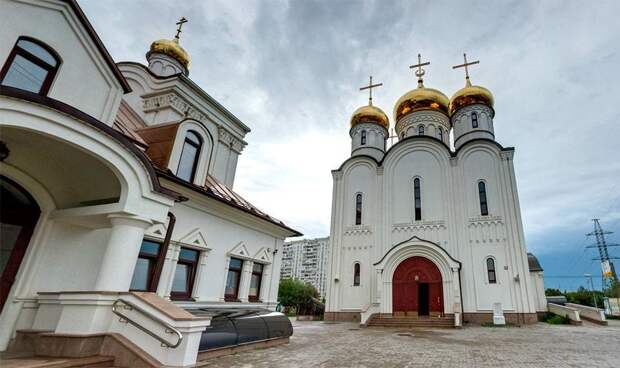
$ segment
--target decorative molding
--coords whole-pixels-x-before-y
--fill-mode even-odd
[[[339,170],[332,170],[332,176],[334,180],[341,180],[343,177],[343,172]]]
[[[432,111],[422,111],[413,113],[406,116],[397,122],[395,129],[398,136],[400,136],[401,132],[406,132],[409,127],[420,124],[420,123],[424,124],[435,123],[440,125],[449,130],[450,128],[450,119],[442,113],[436,111]]]
[[[237,256],[241,258],[247,259],[251,259],[252,258],[247,248],[243,242],[240,242],[232,249],[227,253],[227,256]]]
[[[354,126],[350,129],[350,136],[352,137],[358,134],[363,130],[374,133],[378,135],[382,135],[385,137],[388,133],[386,129],[383,127],[373,123],[361,123],[363,124],[358,124]]]
[[[393,224],[392,228],[392,232],[404,232],[426,230],[446,230],[447,228],[445,224],[445,221],[441,220],[437,220],[435,221],[425,221],[410,223]]]
[[[262,247],[252,258],[257,261],[268,264],[272,262],[271,258],[271,254],[268,248]]]
[[[167,227],[163,224],[160,223],[152,226],[145,230],[145,236],[151,237],[159,239],[163,239],[164,238],[167,231]]]
[[[179,239],[177,243],[183,244],[204,249],[208,249],[206,239],[203,232],[198,228],[196,228],[191,231]]]
[[[456,111],[454,115],[452,115],[452,120],[453,124],[458,123],[465,116],[469,117],[469,115],[473,112],[480,114],[486,115],[487,119],[490,119],[491,121],[494,116],[494,112],[493,109],[483,104],[479,104],[469,105],[461,108]]]
[[[344,235],[350,236],[353,235],[367,235],[372,234],[372,230],[371,226],[367,225],[353,225],[355,226],[351,226],[345,227]]]
[[[493,224],[498,225],[502,225],[504,224],[503,220],[501,216],[482,216],[480,217],[473,217],[468,219],[469,225],[468,223],[468,227],[475,227],[485,225],[489,225]]]
[[[239,139],[232,135],[229,131],[222,127],[218,127],[218,141],[222,142],[238,153],[242,153],[241,152],[247,144],[246,142]]]
[[[192,119],[203,122],[209,120],[208,116],[192,106],[192,105],[179,96],[174,92],[170,92],[165,94],[155,95],[149,95],[143,96],[142,104],[143,110],[146,113],[160,110],[168,107],[173,109],[183,116]]]
[[[510,150],[511,151],[501,151],[500,154],[501,159],[506,161],[513,160],[514,155],[514,151]]]
[[[378,166],[376,171],[377,173],[377,175],[383,175],[384,173],[384,166],[382,165],[380,166]]]

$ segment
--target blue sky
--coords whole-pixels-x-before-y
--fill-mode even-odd
[[[546,286],[570,289],[584,283],[583,273],[601,274],[592,249],[584,253],[584,246],[593,242],[583,235],[592,230],[591,218],[599,217],[605,230],[620,232],[620,156],[617,151],[620,128],[617,104],[620,96],[620,21],[620,1],[597,1],[595,7],[576,1],[292,1],[104,1],[84,0],[79,2],[114,58],[144,62],[144,55],[153,39],[173,37],[176,20],[182,15],[188,18],[181,41],[192,57],[190,77],[254,129],[246,138],[249,144],[240,159],[235,189],[264,210],[294,226],[311,238],[329,234],[331,191],[331,169],[337,168],[349,154],[348,120],[354,109],[366,102],[366,95],[358,92],[370,74],[385,85],[374,92],[374,103],[389,113],[399,96],[415,86],[415,79],[408,67],[420,52],[430,62],[424,83],[450,96],[463,85],[462,71],[453,71],[450,66],[461,63],[463,52],[482,63],[471,68],[472,81],[490,89],[496,98],[495,134],[501,145],[516,147],[515,165],[528,250],[537,254],[545,270]],[[609,241],[620,242],[620,234],[613,234]],[[620,246],[610,252],[620,257]]]

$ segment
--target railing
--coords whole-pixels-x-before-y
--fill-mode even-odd
[[[130,302],[123,299],[117,299],[112,306],[112,312],[120,317],[119,321],[123,323],[129,323],[159,341],[163,347],[174,348],[178,347],[181,343],[183,339],[182,333],[164,321],[156,317],[152,316],[149,312]],[[136,310],[151,320],[160,324],[165,328],[165,332],[169,334],[175,334],[178,339],[174,344],[159,336],[142,325],[138,322],[121,313],[122,309],[127,310]]]

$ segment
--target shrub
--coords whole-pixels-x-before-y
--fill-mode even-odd
[[[570,319],[566,316],[559,315],[549,312],[548,312],[543,316],[542,321],[547,323],[550,324],[558,325],[563,324],[570,324]]]

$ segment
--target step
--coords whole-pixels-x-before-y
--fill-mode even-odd
[[[108,368],[113,367],[115,359],[113,357],[103,356],[97,356],[81,358],[62,358],[50,357],[32,356],[28,357],[22,356],[17,356],[13,357],[8,356],[0,358],[0,367],[5,368],[89,368]]]

